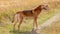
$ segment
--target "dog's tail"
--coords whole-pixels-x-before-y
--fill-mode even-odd
[[[18,17],[18,16],[17,12],[16,14],[14,14],[12,21],[13,24],[15,20],[16,22]]]
[[[16,21],[17,21],[20,13],[22,12],[16,12],[18,13],[14,14],[12,22],[13,24],[15,20]]]
[[[15,13],[12,20],[12,24],[13,23],[15,18]]]

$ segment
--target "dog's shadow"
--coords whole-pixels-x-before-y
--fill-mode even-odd
[[[10,33],[17,34],[39,34],[37,32],[33,30],[31,31],[27,31],[23,32],[16,30],[11,30]]]

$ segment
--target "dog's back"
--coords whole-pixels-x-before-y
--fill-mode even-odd
[[[26,10],[17,12],[19,15],[19,13],[24,15],[25,16],[33,16],[33,14],[32,10]]]

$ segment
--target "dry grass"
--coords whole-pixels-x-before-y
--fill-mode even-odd
[[[20,33],[23,33],[23,34],[28,32],[26,32],[27,31],[29,32],[32,29],[32,25],[31,25],[32,23],[30,23],[30,22],[33,22],[29,20],[32,20],[32,19],[25,20],[27,23],[24,23],[22,24],[23,26],[21,26],[22,28],[21,28],[21,32],[16,31],[16,32],[12,32],[12,28],[13,28],[13,26],[11,22],[12,21],[13,16],[17,11],[19,11],[19,10],[28,10],[28,9],[33,9],[36,8],[38,5],[40,5],[40,4],[48,4],[50,9],[49,11],[45,11],[43,10],[39,17],[38,17],[38,23],[39,25],[42,24],[45,21],[51,17],[55,14],[59,12],[60,12],[60,1],[56,0],[53,1],[52,0],[48,0],[48,1],[47,0],[28,0],[26,1],[26,0],[0,0],[0,32],[1,34],[20,34]],[[46,3],[44,1],[47,1]],[[57,3],[57,6],[56,6],[56,3]],[[27,26],[28,23],[28,26]],[[51,2],[50,2],[51,1]],[[43,2],[43,3],[42,2]],[[29,23],[28,22],[29,22]],[[17,29],[17,28],[16,29]]]

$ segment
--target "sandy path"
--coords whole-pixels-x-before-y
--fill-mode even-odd
[[[45,29],[46,31],[48,28],[49,27],[49,29],[53,27],[54,28],[55,25],[58,25],[58,23],[54,23],[58,21],[60,21],[60,13],[55,14],[53,17],[50,18],[50,19],[44,22],[43,24],[40,25],[37,30],[38,33],[40,33],[40,34],[44,33],[45,34],[44,31],[41,33],[42,30],[44,30],[44,28],[47,28],[47,29]],[[58,27],[58,26],[55,26]],[[45,33],[48,34],[48,33]],[[53,24],[51,25],[51,24]],[[60,24],[60,23],[59,23]],[[50,27],[49,27],[50,26]],[[49,34],[50,34],[50,33]],[[51,34],[52,34],[52,33]]]

